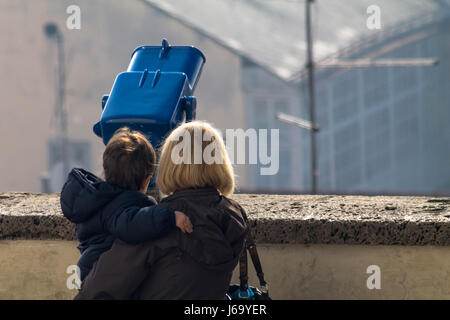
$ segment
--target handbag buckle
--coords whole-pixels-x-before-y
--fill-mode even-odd
[[[246,291],[241,291],[239,288],[238,296],[239,298],[244,300],[248,300],[252,299],[253,295],[254,295],[251,289],[249,288],[248,287]],[[242,295],[242,293],[246,293],[246,295]]]
[[[266,294],[267,294],[269,290],[269,286],[266,282],[266,284],[260,287],[261,292],[265,293]]]

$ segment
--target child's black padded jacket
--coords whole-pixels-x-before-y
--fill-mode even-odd
[[[116,238],[131,244],[143,242],[158,238],[172,231],[175,226],[175,212],[168,207],[157,205],[156,199],[137,191],[127,190],[106,182],[84,169],[74,168],[70,172],[61,192],[60,201],[62,212],[67,219],[75,224],[76,235],[80,243],[78,247],[82,255],[78,263],[81,274],[81,281],[85,278],[101,254],[110,249]]]

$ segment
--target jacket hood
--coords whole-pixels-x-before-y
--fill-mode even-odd
[[[206,268],[224,271],[232,271],[235,267],[238,261],[244,245],[244,239],[247,232],[247,225],[244,219],[246,213],[241,206],[234,201],[219,194],[215,188],[203,188],[199,189],[188,189],[176,192],[160,202],[166,204],[174,210],[178,210],[184,212],[191,220],[195,230],[190,234],[185,234],[178,232],[180,237],[179,241],[181,249]]]
[[[81,168],[73,168],[69,174],[67,180],[62,189],[60,199],[61,208],[64,216],[73,223],[79,223],[88,220],[92,215],[105,206],[125,190],[117,186],[108,183],[102,180],[93,174]]]

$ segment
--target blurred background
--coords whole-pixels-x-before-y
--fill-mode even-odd
[[[311,156],[311,135],[313,131],[317,141],[317,193],[394,194],[450,195],[450,0],[315,0],[310,5],[311,12],[309,25],[303,0],[0,0],[0,191],[59,192],[64,180],[64,167],[82,167],[99,174],[104,144],[92,131],[92,125],[100,119],[102,94],[108,94],[117,74],[127,69],[133,49],[140,45],[160,45],[162,37],[174,45],[194,45],[206,55],[206,63],[196,91],[198,101],[197,118],[209,121],[222,130],[235,128],[280,129],[280,169],[276,175],[260,176],[260,165],[236,165],[238,192],[312,193]],[[312,35],[312,52],[315,64],[314,73],[315,121],[320,130],[312,131],[276,118],[280,112],[307,121],[311,121],[307,48],[308,25]],[[323,66],[332,61],[355,61],[359,59],[394,61],[409,59],[410,65],[394,63],[390,66]],[[69,30],[65,24],[69,16],[65,9],[76,4],[81,10],[81,29]],[[372,16],[366,10],[371,4],[379,7],[380,28],[369,28],[366,21]],[[438,65],[421,64],[420,59],[437,59]],[[60,139],[66,142],[62,151]]]

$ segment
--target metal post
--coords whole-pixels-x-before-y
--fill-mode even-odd
[[[68,135],[67,110],[65,105],[66,83],[64,48],[64,38],[57,25],[53,22],[49,22],[44,25],[44,34],[50,39],[56,41],[57,49],[57,62],[58,66],[57,71],[58,74],[57,79],[55,113],[57,120],[57,124],[58,136],[60,147],[62,167],[62,174],[63,178],[69,171],[69,156]]]
[[[310,122],[312,128],[310,132],[311,144],[311,170],[312,186],[311,190],[312,194],[317,194],[317,178],[318,174],[317,167],[317,151],[316,136],[317,128],[315,118],[315,102],[314,73],[313,50],[313,45],[311,25],[311,3],[315,0],[306,0],[306,29],[307,51],[307,61],[306,65],[308,72],[309,101]]]
[[[65,89],[66,80],[65,69],[64,46],[62,33],[58,32],[56,36],[56,39],[58,51],[58,87],[57,102],[57,106],[59,113],[59,132],[61,147],[61,152],[63,172],[63,177],[68,174],[69,168],[68,143],[67,116],[67,112],[65,104]]]

